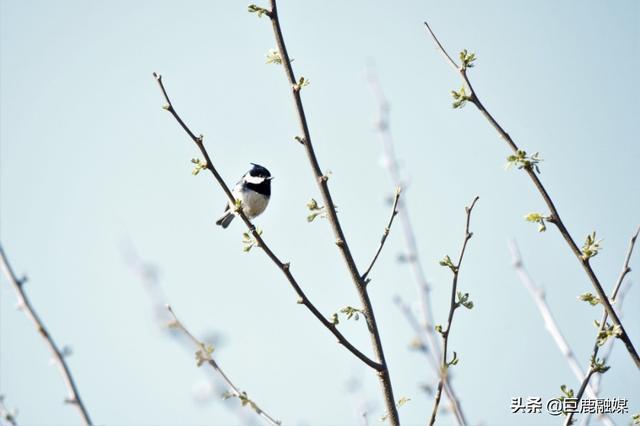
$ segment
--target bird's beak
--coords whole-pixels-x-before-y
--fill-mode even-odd
[[[268,177],[267,180],[271,180],[275,178],[272,176],[270,177]]]

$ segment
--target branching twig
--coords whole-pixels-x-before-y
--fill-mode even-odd
[[[429,424],[432,426],[435,422],[439,404],[445,379],[449,365],[457,363],[457,359],[455,355],[452,361],[447,361],[448,342],[452,323],[455,310],[463,303],[457,292],[457,285],[460,267],[465,253],[468,242],[474,234],[469,231],[472,210],[479,198],[476,196],[469,207],[465,207],[466,217],[466,221],[464,239],[457,263],[454,265],[447,255],[448,262],[442,264],[451,268],[453,275],[451,297],[446,329],[439,330],[442,336],[443,344],[442,359],[440,367],[440,378],[437,388],[435,398],[434,405]],[[456,302],[457,295],[460,300]]]
[[[605,308],[600,323],[597,337],[590,358],[590,367],[581,384],[578,392],[576,395],[578,405],[582,398],[592,376],[598,372],[602,373],[609,368],[605,366],[604,361],[599,362],[597,357],[599,350],[602,345],[600,337],[605,330],[608,317],[608,312],[605,306]],[[621,273],[612,290],[610,299],[612,304],[616,303],[619,291],[626,276],[631,270],[630,261],[636,241],[640,232],[640,226],[631,238]],[[565,425],[571,425],[574,413],[573,411],[566,416]],[[599,303],[603,303],[602,298]]]
[[[406,261],[410,264],[415,279],[418,303],[421,317],[421,330],[417,333],[425,335],[429,350],[429,356],[433,357],[432,366],[437,376],[439,374],[438,361],[440,357],[440,350],[439,343],[436,338],[432,316],[430,293],[430,287],[428,283],[420,260],[414,231],[407,207],[407,196],[405,192],[398,204],[399,219],[402,225],[406,247]],[[394,141],[390,128],[390,108],[389,103],[385,96],[374,69],[370,67],[368,71],[368,78],[378,104],[379,114],[376,124],[376,129],[379,133],[382,141],[384,152],[384,163],[387,170],[395,187],[405,187],[404,183],[401,177],[399,164],[395,154]],[[463,426],[467,423],[459,401],[447,377],[444,389],[451,402],[452,408],[457,424]]]
[[[598,296],[615,326],[619,327],[621,333],[620,336],[637,367],[640,368],[640,357],[631,341],[630,337],[625,330],[618,316],[607,297],[605,292],[598,278],[590,265],[588,256],[584,256],[563,222],[553,201],[536,173],[536,169],[529,164],[522,167],[528,175],[542,197],[551,214],[547,220],[555,225],[587,274]],[[464,63],[458,66],[447,53],[427,23],[425,21],[425,26],[436,44],[439,51],[445,55],[448,61],[459,73],[464,83],[467,92],[463,94],[463,100],[473,103],[482,114],[516,154],[520,151],[516,144],[509,135],[486,109],[476,94],[467,75],[467,67]]]
[[[515,241],[510,241],[509,245],[514,267],[523,285],[527,288],[543,319],[545,327],[553,339],[562,354],[565,358],[571,370],[579,381],[583,380],[585,374],[573,352],[561,331],[546,301],[544,290],[535,283],[524,266],[518,247]],[[587,395],[592,399],[597,399],[597,391],[589,385],[586,389]],[[614,425],[610,418],[602,413],[600,417],[604,424],[609,425]]]
[[[270,424],[274,426],[279,426],[281,422],[276,420],[259,407],[254,401],[248,398],[247,394],[239,389],[227,376],[222,370],[212,356],[213,347],[204,344],[192,335],[178,319],[170,306],[165,305],[173,318],[173,320],[170,326],[181,330],[195,345],[198,349],[196,352],[196,358],[198,366],[206,362],[216,371],[229,387],[229,393],[228,397],[234,397],[238,398],[243,406],[247,405]]]
[[[387,225],[384,229],[378,248],[368,267],[362,276],[362,279],[367,285],[369,281],[368,276],[372,269],[380,254],[389,234],[391,227],[393,223],[394,219],[398,212],[397,210],[401,192],[401,187],[397,187],[395,193],[391,214]]]
[[[328,177],[322,172],[313,147],[300,92],[306,80],[304,78],[296,79],[284,39],[279,18],[276,0],[270,0],[271,9],[265,12],[271,21],[280,59],[290,85],[302,134],[298,138],[303,144],[321,194],[336,241],[358,293],[366,319],[375,356],[381,368],[377,371],[383,390],[388,417],[393,425],[399,425],[399,420],[389,372],[385,358],[381,339],[373,309],[364,281],[358,270],[338,219],[334,202],[328,188]]]
[[[40,318],[35,311],[24,291],[24,286],[26,279],[18,279],[10,265],[2,246],[0,244],[0,261],[4,273],[7,279],[14,288],[17,294],[18,300],[18,306],[34,324],[38,332],[43,338],[47,344],[54,359],[60,370],[68,392],[68,396],[65,402],[74,405],[78,410],[84,424],[87,425],[92,425],[91,420],[84,404],[83,403],[70,370],[64,358],[65,356],[58,347],[51,336]]]
[[[378,371],[383,369],[384,366],[372,360],[350,343],[342,334],[335,325],[325,318],[305,294],[290,271],[290,263],[282,262],[271,250],[255,227],[239,207],[236,212],[245,224],[251,234],[259,246],[272,261],[283,273],[298,296],[298,303],[307,307],[318,320],[337,338],[339,343],[370,367]],[[211,172],[215,179],[221,187],[232,205],[236,205],[236,201],[233,196],[229,188],[220,175],[214,166],[206,149],[203,142],[203,135],[196,136],[182,120],[175,110],[168,96],[162,80],[161,75],[154,73],[154,76],[157,81],[167,103],[163,108],[171,113],[185,131],[196,144],[203,156],[206,162],[206,168]]]

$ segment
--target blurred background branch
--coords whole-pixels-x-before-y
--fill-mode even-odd
[[[410,306],[397,296],[394,301],[409,324],[414,330],[419,348],[414,348],[424,354],[433,372],[436,377],[442,377],[440,373],[440,361],[436,354],[425,340],[423,327],[419,323]],[[453,415],[456,425],[464,425],[465,421],[460,407],[460,403],[451,384],[451,375],[450,373],[443,377],[444,380],[443,389],[448,401],[450,410]],[[427,390],[428,395],[432,393],[431,384]],[[443,407],[440,407],[440,412],[444,411]]]
[[[546,301],[544,290],[534,282],[524,265],[519,249],[515,240],[510,240],[509,246],[514,268],[521,282],[529,292],[531,297],[542,316],[545,328],[549,333],[553,339],[556,345],[565,358],[571,370],[577,379],[581,381],[585,378],[585,373],[581,367],[574,353],[561,331]],[[598,396],[597,390],[589,386],[586,390],[588,397],[595,400]],[[610,426],[615,425],[605,413],[598,416],[602,421],[603,424]]]
[[[170,306],[166,304],[166,308],[171,315],[173,319],[169,326],[177,329],[183,332],[192,342],[198,348],[195,353],[197,366],[199,367],[204,363],[210,365],[215,372],[222,378],[230,390],[223,396],[228,399],[232,397],[240,400],[242,406],[247,406],[253,410],[269,424],[273,426],[279,426],[281,422],[276,420],[258,406],[253,400],[249,398],[246,392],[240,390],[228,377],[220,367],[213,357],[214,347],[208,344],[203,343],[192,334],[179,320]]]
[[[174,319],[167,309],[168,299],[165,294],[160,277],[161,272],[159,267],[154,263],[143,259],[139,254],[131,238],[124,238],[121,244],[121,252],[125,262],[132,272],[137,275],[145,290],[149,299],[153,315],[154,322],[163,334],[175,341],[185,348],[191,350],[192,343],[187,334],[180,332],[176,329],[168,326]],[[223,406],[237,417],[238,421],[244,426],[254,426],[256,422],[255,417],[250,412],[241,409],[240,405],[232,404],[230,399],[225,400],[221,397],[228,389],[227,385],[219,375],[206,375],[204,386],[194,385],[194,399],[200,403],[210,399],[221,401]],[[220,333],[212,329],[207,329],[203,334],[202,340],[210,343],[219,351],[224,337]]]
[[[410,307],[405,304],[398,297],[394,300],[426,348],[425,354],[436,377],[440,375],[439,361],[441,349],[436,336],[433,322],[430,289],[418,251],[416,235],[411,222],[407,201],[407,191],[405,190],[402,199],[398,201],[397,209],[403,232],[405,251],[402,260],[410,265],[413,275],[416,288],[416,297],[421,317],[419,322],[415,319]],[[382,88],[374,63],[370,61],[367,68],[367,78],[377,105],[378,115],[374,127],[380,137],[383,149],[383,164],[388,173],[392,183],[397,188],[406,188],[406,183],[402,176],[398,159],[396,155],[396,149],[390,122],[390,114],[391,106]],[[466,421],[459,401],[450,383],[450,376],[446,376],[444,386],[445,394],[449,400],[450,407],[457,425],[465,425]]]

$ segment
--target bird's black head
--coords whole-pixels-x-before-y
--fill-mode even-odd
[[[269,171],[264,167],[260,165],[253,163],[249,163],[253,166],[252,167],[249,172],[249,175],[256,178],[261,178],[270,180],[271,179],[271,175]]]
[[[271,193],[271,181],[272,177],[269,171],[264,167],[254,163],[251,163],[252,167],[243,178],[244,184],[247,188],[269,197]]]

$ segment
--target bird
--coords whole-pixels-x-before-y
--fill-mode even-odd
[[[252,219],[263,213],[269,202],[271,194],[271,181],[273,178],[268,170],[264,167],[254,163],[250,163],[252,166],[249,171],[242,176],[232,191],[234,198],[242,203],[242,210],[248,219]],[[230,203],[226,205],[222,216],[216,221],[216,225],[222,226],[222,228],[227,228],[236,215],[235,206]]]

